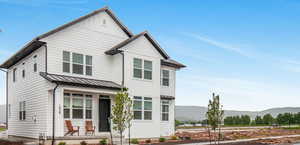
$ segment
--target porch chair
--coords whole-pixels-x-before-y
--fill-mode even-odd
[[[85,126],[86,132],[85,133],[87,136],[88,132],[91,132],[93,136],[94,134],[95,136],[95,125],[94,127],[92,121],[88,120],[86,121],[85,122]]]
[[[77,126],[77,129],[74,128],[71,121],[69,120],[65,120],[65,121],[67,128],[68,131],[67,132],[65,135],[66,137],[68,134],[72,134],[70,135],[73,136],[73,134],[77,132],[79,137],[79,128],[81,127]]]

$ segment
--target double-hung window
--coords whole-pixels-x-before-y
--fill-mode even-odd
[[[64,118],[70,118],[71,103],[70,93],[64,93]]]
[[[138,58],[134,58],[133,65],[133,77],[136,78],[143,79],[141,78],[148,80],[152,80],[152,61],[144,60]]]
[[[133,102],[133,106],[134,120],[152,120],[152,98],[146,97],[134,96]]]
[[[92,76],[92,56],[86,55],[86,68],[85,66],[86,70],[86,75]]]
[[[83,103],[84,105],[83,99],[83,95],[81,94],[72,94],[72,118],[75,119],[83,119]]]
[[[151,80],[152,80],[152,61],[150,61],[144,60],[144,79]]]
[[[142,120],[142,104],[143,100],[142,97],[134,96],[133,104],[133,108],[134,118],[136,120]]]
[[[85,106],[86,110],[85,111],[85,118],[88,119],[92,119],[92,95],[86,95]]]
[[[144,97],[144,120],[152,120],[152,98],[146,97]]]
[[[83,68],[84,70],[84,66],[83,64],[84,58],[83,54],[73,53],[72,54],[72,60],[73,66],[72,64],[73,69],[73,73],[76,74],[82,74],[84,73]]]
[[[63,72],[70,73],[70,63],[71,65],[70,60],[70,55],[71,57],[70,52],[64,51],[63,52]]]
[[[142,78],[142,59],[134,58],[134,77],[137,78]]]
[[[169,86],[169,82],[170,78],[169,80],[170,72],[169,70],[162,70],[162,85],[165,86]]]
[[[19,120],[25,120],[26,118],[26,109],[25,111],[26,107],[26,102],[25,101],[21,101],[20,103],[19,101]]]
[[[32,58],[34,59],[34,63],[33,68],[34,72],[37,72],[37,64],[36,60],[37,62],[36,58],[37,60],[37,55],[36,55]]]
[[[17,68],[14,68],[13,71],[13,82],[16,82],[17,78],[16,79],[17,72]]]
[[[169,121],[169,101],[167,100],[161,100],[161,117],[162,121]]]

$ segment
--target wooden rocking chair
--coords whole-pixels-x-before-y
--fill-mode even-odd
[[[92,121],[85,121],[85,126],[86,132],[85,133],[86,135],[90,132],[93,134],[91,135],[95,135],[95,125],[94,127]]]
[[[74,128],[71,121],[69,120],[65,120],[66,125],[68,130],[66,134],[64,135],[67,136],[68,134],[72,134],[70,135],[73,136],[73,134],[77,132],[79,137],[79,128],[81,127],[77,126],[77,129]]]

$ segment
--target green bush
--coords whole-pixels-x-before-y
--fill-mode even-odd
[[[147,139],[145,142],[149,144],[150,142],[151,144],[151,139]]]
[[[81,140],[80,145],[86,145],[88,144],[84,141],[82,141]]]
[[[159,142],[165,142],[166,140],[166,138],[160,137],[159,140]]]
[[[175,135],[173,135],[172,137],[171,135],[171,140],[177,140],[179,138]]]
[[[138,139],[131,139],[130,143],[131,142],[133,144],[139,144],[139,143]]]
[[[102,139],[101,141],[100,139],[100,143],[99,141],[100,145],[107,145],[107,139]]]
[[[66,145],[66,143],[64,142],[59,142],[58,145]]]

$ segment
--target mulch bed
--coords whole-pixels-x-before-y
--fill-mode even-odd
[[[0,145],[23,145],[23,142],[12,142],[10,141],[0,140]]]
[[[181,142],[166,142],[154,144],[150,144],[153,145],[175,145],[179,144],[194,143],[200,143],[199,141],[195,140],[187,140],[189,141]],[[222,145],[267,145],[269,144],[254,142],[236,142],[238,143],[233,143],[219,144]],[[214,145],[214,143],[211,144]]]

